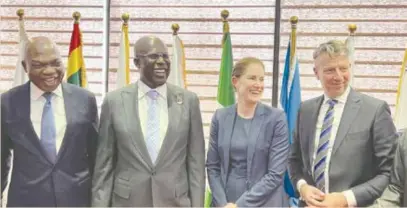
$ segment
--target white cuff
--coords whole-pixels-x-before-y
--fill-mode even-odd
[[[300,194],[300,198],[301,196],[300,189],[302,186],[307,184],[307,183],[304,179],[300,179],[297,183],[296,186],[297,190]]]
[[[342,192],[344,195],[347,201],[348,205],[348,207],[357,207],[357,202],[354,194],[352,190],[347,190]]]

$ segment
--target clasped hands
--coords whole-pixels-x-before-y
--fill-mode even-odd
[[[315,187],[311,186],[307,184],[305,184],[301,186],[300,190],[300,194],[302,198],[305,202],[307,206],[307,207],[326,208],[348,207],[348,204],[345,195],[342,193],[335,192],[333,193],[326,194],[321,191]]]

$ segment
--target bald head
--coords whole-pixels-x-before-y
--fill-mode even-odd
[[[36,57],[43,58],[61,58],[60,55],[59,51],[54,42],[48,38],[43,36],[38,36],[40,37],[35,37],[31,39],[32,40],[28,42],[26,46],[25,60],[30,60],[33,58],[38,58]]]
[[[164,84],[165,84],[170,72],[170,62],[167,48],[163,41],[156,37],[152,36],[144,36],[138,40],[135,44],[134,51],[135,57],[134,62],[136,66],[140,71],[140,77],[141,81],[151,88],[155,88]]]
[[[142,54],[140,55],[142,55],[150,53],[157,53],[155,52],[161,53],[165,52],[168,53],[168,50],[166,46],[162,40],[157,37],[153,36],[143,36],[145,37],[141,37],[135,44],[134,51],[136,55]]]
[[[37,87],[46,92],[50,92],[56,89],[61,82],[63,78],[64,74],[64,69],[60,54],[57,48],[55,43],[46,37],[41,36],[32,38],[30,42],[26,44],[25,58],[22,64],[28,74],[30,81],[34,83]]]

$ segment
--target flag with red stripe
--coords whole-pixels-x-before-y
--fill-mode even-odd
[[[83,56],[82,51],[82,36],[80,31],[79,24],[80,23],[76,22],[74,24],[70,45],[68,62],[67,73],[67,82],[73,84],[86,88],[87,87],[86,68],[85,68]]]

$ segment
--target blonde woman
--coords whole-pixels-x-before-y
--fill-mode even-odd
[[[287,121],[283,111],[260,103],[263,93],[265,72],[264,65],[258,58],[246,57],[237,62],[232,72],[232,82],[237,95],[237,104],[217,110],[213,116],[210,131],[210,141],[206,164],[209,182],[212,193],[212,206],[217,207],[283,207],[288,205],[283,186],[284,174],[287,168],[287,160],[289,149]]]

